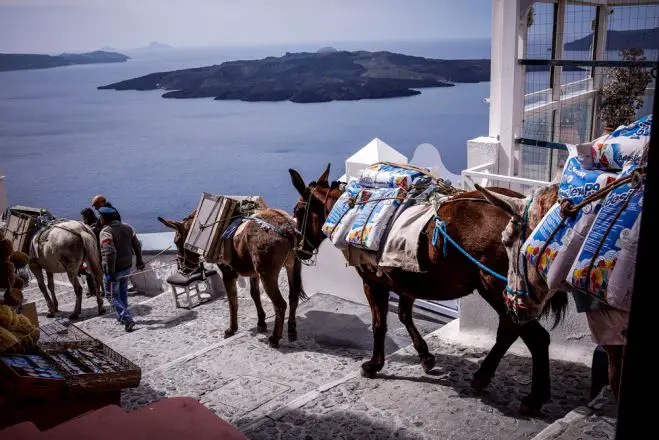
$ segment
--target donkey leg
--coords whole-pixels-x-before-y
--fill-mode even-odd
[[[549,400],[550,396],[549,346],[550,344],[550,336],[547,330],[535,319],[523,325],[520,329],[520,336],[531,353],[532,357],[532,380],[531,393],[523,398],[520,407],[520,412],[527,414],[533,413],[540,410],[543,404]]]
[[[30,264],[30,271],[32,272],[43,295],[47,305],[48,311],[47,317],[52,319],[55,315],[55,310],[51,299],[46,286],[44,279],[43,272],[41,268],[35,265]]]
[[[399,319],[405,326],[413,342],[413,344],[419,355],[423,369],[427,373],[433,369],[435,365],[435,357],[429,352],[427,344],[414,324],[413,319],[413,311],[414,298],[401,295],[399,295],[399,306],[398,315]]]
[[[253,300],[256,307],[258,320],[257,323],[257,330],[260,332],[267,332],[267,325],[265,320],[266,316],[262,304],[260,294],[259,281],[259,277],[250,277],[250,294]]]
[[[53,273],[50,272],[46,272],[48,285],[48,288],[51,294],[52,298],[53,306],[53,310],[54,312],[58,312],[58,303],[55,292],[55,286]]]
[[[78,319],[81,312],[81,306],[83,289],[79,282],[78,278],[76,273],[67,272],[67,274],[70,282],[73,286],[76,298],[74,310],[70,315],[69,319],[73,320]]]
[[[238,303],[237,298],[237,287],[236,282],[239,274],[227,267],[220,267],[223,275],[223,281],[227,295],[230,311],[230,323],[229,328],[225,330],[224,337],[228,338],[234,335],[238,329],[237,314]]]
[[[288,331],[288,339],[292,342],[297,340],[296,317],[296,311],[299,303],[300,295],[300,288],[298,280],[296,280],[295,267],[287,268],[287,272],[289,287],[289,306]]]
[[[489,385],[501,360],[512,344],[516,341],[519,336],[519,327],[515,324],[506,316],[500,316],[497,331],[495,344],[485,358],[474,375],[471,384],[473,389],[480,391]]]
[[[266,293],[272,302],[275,312],[275,321],[273,333],[269,338],[270,345],[274,348],[278,347],[280,339],[282,338],[285,315],[287,304],[281,294],[278,283],[278,271],[271,271],[271,273],[261,273],[260,277],[265,289]]]
[[[389,304],[389,293],[387,289],[364,281],[364,292],[370,305],[372,316],[373,338],[374,342],[373,349],[373,355],[371,360],[362,364],[362,371],[361,373],[363,377],[372,378],[383,368],[385,359],[385,339],[387,328],[387,316]]]
[[[608,357],[608,369],[609,383],[616,399],[616,401],[619,397],[620,382],[622,369],[622,362],[624,349],[624,345],[603,345],[603,347],[607,353]]]

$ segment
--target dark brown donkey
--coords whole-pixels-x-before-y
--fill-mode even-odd
[[[549,334],[536,319],[521,325],[515,323],[508,314],[503,295],[505,283],[477,267],[450,244],[445,257],[442,250],[444,239],[436,247],[432,245],[434,222],[430,221],[420,239],[418,256],[423,274],[394,270],[385,276],[378,276],[376,272],[357,269],[363,280],[364,291],[371,308],[374,339],[373,357],[362,365],[362,376],[373,377],[383,368],[385,340],[390,290],[400,295],[399,318],[406,327],[420,358],[424,371],[428,372],[435,366],[435,359],[413,322],[412,310],[415,299],[436,300],[447,300],[460,298],[477,291],[499,315],[496,343],[481,364],[472,381],[472,387],[479,391],[489,384],[501,359],[517,338],[521,337],[531,353],[533,365],[531,393],[523,399],[520,410],[526,412],[540,409],[550,396],[549,357],[548,349],[550,341]],[[507,212],[486,202],[478,191],[458,195],[438,209],[438,215],[446,224],[447,233],[467,252],[481,263],[500,274],[506,274],[508,267],[507,255],[501,240],[501,233],[509,222],[510,216]],[[307,186],[298,172],[289,169],[294,186],[301,195],[294,212],[299,227],[304,226],[304,251],[308,254],[314,252],[325,238],[321,230],[326,217],[341,194],[338,182],[328,183],[329,165],[321,177]],[[558,295],[550,304],[557,322],[562,318],[568,297]],[[521,194],[502,188],[491,188],[492,191],[521,199]]]
[[[247,220],[238,229],[232,239],[233,248],[230,265],[220,262],[215,262],[221,270],[230,308],[230,326],[225,332],[225,338],[233,336],[238,329],[237,314],[238,305],[236,283],[238,276],[250,277],[250,294],[256,306],[258,318],[257,327],[259,331],[267,331],[265,316],[260,297],[259,278],[262,283],[268,296],[271,300],[276,314],[273,333],[269,340],[271,346],[277,347],[283,333],[283,326],[287,304],[280,291],[278,279],[281,269],[285,267],[288,275],[290,307],[288,325],[288,338],[292,341],[297,340],[296,321],[296,311],[300,297],[304,297],[301,278],[301,262],[294,256],[297,239],[294,220],[285,212],[273,209],[266,209],[253,215],[260,220]],[[178,251],[179,267],[183,269],[194,269],[198,267],[199,255],[187,250],[183,246],[196,214],[195,211],[180,222],[157,217],[159,221],[176,231],[174,241]]]

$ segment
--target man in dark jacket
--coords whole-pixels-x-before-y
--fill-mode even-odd
[[[133,254],[135,255],[137,270],[142,270],[144,266],[141,251],[141,246],[132,227],[116,219],[117,212],[111,207],[101,207],[99,211],[103,228],[100,234],[100,241],[102,261],[102,266],[104,274],[104,290],[106,295],[110,300],[118,315],[118,321],[124,325],[127,332],[132,331],[135,324],[132,316],[128,309],[127,297],[128,293],[128,277],[131,273]]]

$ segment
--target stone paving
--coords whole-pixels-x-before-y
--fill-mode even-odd
[[[384,369],[376,380],[359,377],[359,365],[370,357],[371,345],[370,311],[367,307],[328,295],[316,294],[298,308],[298,340],[292,343],[284,337],[278,349],[272,349],[266,341],[274,321],[270,300],[263,294],[263,302],[268,318],[268,334],[256,332],[256,311],[245,284],[239,290],[239,332],[227,340],[223,336],[228,320],[228,304],[223,297],[190,310],[175,308],[169,291],[154,295],[131,294],[129,300],[137,322],[136,330],[128,334],[114,322],[114,312],[98,317],[94,299],[84,298],[82,320],[77,325],[142,367],[141,386],[123,391],[122,404],[127,411],[170,396],[191,396],[199,400],[253,439],[485,439],[494,438],[525,439],[532,438],[572,410],[587,403],[589,372],[587,366],[552,361],[552,400],[537,418],[522,417],[517,411],[521,398],[530,390],[531,362],[526,357],[506,355],[489,389],[478,395],[468,385],[485,353],[480,350],[443,342],[435,330],[442,324],[418,319],[416,323],[437,358],[437,367],[429,374],[424,374],[406,331],[393,313],[389,313],[389,330],[386,343],[388,358]],[[73,289],[59,276],[57,288],[62,319],[73,309]],[[45,302],[33,282],[25,291],[26,300],[37,300],[40,323],[47,323]],[[162,278],[172,269],[163,263],[158,270]],[[287,292],[286,279],[282,276],[282,292]]]
[[[615,403],[615,398],[610,388],[606,387],[594,401],[590,402],[587,406],[583,406],[571,411],[568,415],[552,424],[536,436],[534,440],[571,440],[575,439],[584,440],[611,440],[615,439],[617,407]]]

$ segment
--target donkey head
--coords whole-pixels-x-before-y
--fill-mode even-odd
[[[168,220],[158,216],[158,220],[166,226],[174,230],[175,232],[174,243],[177,248],[177,265],[179,270],[184,271],[191,271],[196,269],[199,264],[199,255],[184,248],[184,244],[196,214],[196,212],[194,212],[181,221]]]
[[[322,227],[331,209],[339,196],[338,183],[329,184],[330,163],[325,170],[317,180],[307,185],[301,175],[293,169],[289,169],[293,185],[301,196],[295,206],[293,214],[297,223],[297,228],[301,235],[301,245],[298,251],[299,256],[304,259],[311,258],[322,242],[325,237],[322,231]]]
[[[525,199],[519,199],[496,193],[476,185],[476,189],[481,192],[488,202],[502,209],[510,215],[510,220],[502,233],[502,242],[507,252],[509,264],[507,276],[508,284],[504,293],[507,307],[516,321],[523,323],[538,318],[545,307],[551,296],[544,279],[540,275],[535,266],[527,265],[522,252],[522,247],[532,231],[547,211],[546,207],[552,197],[547,197],[538,193]]]

